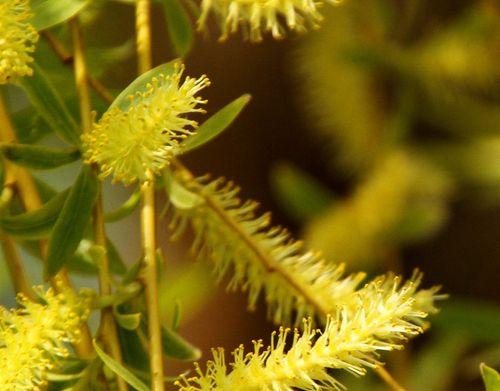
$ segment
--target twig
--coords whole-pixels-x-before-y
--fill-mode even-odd
[[[142,244],[144,256],[144,263],[143,276],[145,284],[145,288],[148,319],[148,335],[149,339],[151,382],[153,391],[164,391],[163,370],[163,357],[159,308],[156,259],[156,238],[155,215],[155,186],[154,175],[150,174],[150,179],[141,185],[141,194],[142,200],[141,217]],[[151,22],[150,18],[151,6],[151,0],[138,0],[136,7],[136,21],[137,49],[140,75],[152,68],[151,43]]]
[[[70,26],[74,50],[74,61],[75,77],[78,94],[83,132],[87,132],[92,127],[91,103],[87,80],[88,80],[85,60],[83,51],[82,34],[77,16],[70,21]],[[111,295],[111,280],[109,270],[109,260],[106,251],[106,237],[104,223],[104,215],[101,188],[99,192],[93,211],[93,227],[95,243],[99,246],[104,249],[99,266],[99,283],[101,295]],[[123,362],[119,340],[115,321],[111,309],[108,307],[101,309],[101,316],[100,335],[107,349],[115,360],[121,364]],[[119,391],[128,391],[128,385],[122,377],[117,376],[117,383]]]

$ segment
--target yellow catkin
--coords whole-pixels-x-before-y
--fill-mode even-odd
[[[196,121],[186,118],[187,114],[205,111],[197,106],[207,102],[195,95],[211,83],[204,75],[197,79],[187,77],[181,82],[184,66],[177,66],[173,74],[154,78],[148,86],[146,92],[138,93],[131,101],[129,108],[124,111],[116,107],[110,110],[82,136],[85,162],[98,164],[101,179],[113,174],[114,180],[129,184],[137,181],[144,182],[149,179],[148,173],[157,174],[168,165],[171,159],[182,147],[182,140],[193,133],[198,125]]]
[[[28,0],[3,0],[0,4],[0,84],[6,83],[12,78],[32,75],[32,70],[29,65],[33,60],[31,53],[35,50],[34,46],[38,38],[38,34],[32,25],[27,22],[32,16],[29,6]]]
[[[22,295],[18,297],[19,308],[12,310],[0,307],[0,389],[12,391],[39,391],[46,385],[47,373],[52,370],[57,369],[58,360],[70,355],[68,344],[77,342],[80,337],[80,326],[89,317],[89,297],[84,294],[77,295],[69,291],[61,293],[55,293],[53,289],[46,291],[39,287],[35,289],[40,301],[36,302],[31,301]]]
[[[381,365],[378,353],[402,348],[402,344],[407,338],[422,332],[421,321],[428,314],[415,306],[416,300],[418,281],[410,280],[402,284],[399,278],[391,276],[377,278],[368,284],[353,297],[354,310],[341,305],[328,319],[323,330],[314,330],[312,320],[306,320],[301,332],[296,330],[292,334],[289,329],[281,328],[278,333],[273,333],[270,344],[266,349],[261,341],[254,341],[254,350],[246,355],[243,346],[233,352],[234,361],[230,365],[226,365],[223,349],[213,351],[214,360],[208,362],[205,372],[197,365],[197,376],[177,382],[180,391],[292,391],[298,389],[307,391],[340,390],[344,388],[337,378],[337,374],[334,370],[344,370],[355,375],[364,375],[367,368],[374,368]]]
[[[197,24],[200,29],[205,28],[209,15],[213,13],[222,31],[221,40],[227,39],[228,35],[236,32],[241,29],[245,39],[256,41],[262,40],[263,33],[271,33],[276,40],[284,36],[286,28],[298,32],[304,32],[309,28],[317,28],[322,19],[319,9],[321,2],[316,0],[203,0],[201,4],[201,14]],[[331,0],[330,3],[338,4],[339,0]]]
[[[306,241],[310,246],[321,250],[326,258],[343,260],[353,268],[371,268],[386,257],[389,249],[395,246],[424,238],[433,233],[446,221],[447,213],[446,204],[450,190],[450,183],[448,177],[438,169],[424,160],[403,151],[395,151],[387,155],[373,170],[371,175],[357,187],[353,194],[344,200],[336,203],[310,223],[305,230]]]
[[[330,262],[320,257],[316,252],[304,249],[301,243],[292,239],[289,233],[281,227],[272,226],[269,214],[260,215],[257,213],[258,203],[251,201],[241,201],[238,197],[239,188],[223,179],[209,181],[205,177],[186,181],[185,186],[204,200],[192,208],[176,210],[171,225],[175,235],[179,234],[183,228],[190,224],[196,236],[192,251],[199,256],[212,261],[215,273],[219,280],[228,277],[229,281],[228,289],[233,290],[241,289],[248,292],[250,309],[254,309],[261,295],[266,302],[269,316],[275,323],[289,325],[299,321],[304,317],[321,318],[328,314],[333,314],[339,305],[356,310],[352,299],[359,291],[366,274],[361,272],[345,273],[344,265]],[[421,298],[428,297],[422,303],[427,302],[426,312],[432,311],[432,299],[436,291],[432,289],[418,294]],[[414,280],[419,281],[420,277],[415,275]]]
[[[433,233],[443,225],[447,216],[446,203],[450,189],[450,182],[445,174],[426,161],[403,151],[397,151],[389,154],[374,168],[371,175],[358,186],[351,196],[340,202],[334,203],[327,211],[311,221],[305,231],[306,242],[312,247],[320,249],[327,258],[335,262],[348,262],[353,268],[371,268],[387,256],[387,251],[395,246],[424,238]]]

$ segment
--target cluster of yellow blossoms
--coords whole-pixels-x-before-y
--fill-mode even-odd
[[[422,332],[422,320],[427,313],[416,298],[418,282],[410,281],[401,286],[399,279],[391,276],[379,278],[368,284],[353,297],[352,306],[340,306],[328,319],[325,327],[321,330],[314,329],[311,320],[304,321],[303,331],[295,331],[290,339],[290,329],[281,328],[278,334],[273,333],[270,345],[264,349],[262,341],[254,341],[254,351],[245,354],[243,346],[233,352],[234,361],[228,370],[222,348],[213,352],[215,360],[207,362],[207,368],[204,373],[197,365],[197,376],[177,382],[180,391],[291,391],[299,389],[307,391],[338,390],[345,389],[337,379],[334,370],[344,370],[355,375],[364,375],[367,367],[374,368],[382,364],[378,360],[378,352],[389,351],[402,348],[401,342],[412,336]]]
[[[33,60],[29,53],[34,52],[34,45],[38,39],[38,34],[31,24],[26,21],[32,17],[29,7],[28,0],[4,0],[0,2],[0,84],[4,84],[12,78],[24,76],[32,74],[32,70],[29,65]]]
[[[69,352],[67,344],[78,342],[80,335],[80,328],[89,316],[89,297],[83,294],[77,295],[69,291],[57,294],[51,289],[45,292],[40,288],[35,288],[36,292],[39,297],[40,302],[32,302],[22,295],[18,297],[19,308],[12,310],[0,307],[0,389],[12,391],[41,390],[46,383],[46,379],[48,372],[56,368],[58,359],[68,356]]]
[[[315,0],[202,0],[201,7],[202,12],[197,24],[201,28],[206,27],[208,16],[213,12],[222,31],[221,41],[226,39],[229,34],[236,33],[240,27],[245,38],[254,41],[261,41],[263,32],[270,32],[274,38],[282,38],[285,30],[284,24],[291,30],[302,32],[306,31],[308,27],[317,27],[322,18],[318,10],[319,3]]]
[[[184,66],[176,66],[175,72],[171,75],[154,78],[145,92],[141,92],[131,99],[130,107],[125,112],[116,107],[106,112],[90,131],[83,135],[83,146],[86,163],[95,163],[99,166],[102,178],[113,174],[115,180],[128,184],[138,181],[144,182],[151,179],[151,175],[157,174],[168,165],[170,160],[181,149],[181,141],[195,130],[198,125],[196,121],[184,117],[187,113],[204,112],[198,105],[206,103],[206,101],[195,95],[211,83],[205,75],[197,79],[188,77],[181,82]]]

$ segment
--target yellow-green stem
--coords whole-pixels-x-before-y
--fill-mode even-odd
[[[0,233],[0,241],[3,253],[15,292],[24,294],[28,298],[32,300],[35,299],[30,285],[27,280],[23,266],[17,250],[13,241],[7,234]],[[12,184],[5,183],[0,198],[0,214],[4,206],[7,206],[13,197],[14,191]]]
[[[394,391],[406,391],[406,389],[400,385],[384,367],[380,366],[380,367],[375,368],[375,371],[384,382]]]
[[[82,131],[87,132],[92,125],[91,104],[90,94],[88,86],[88,79],[84,55],[81,29],[79,23],[78,18],[74,18],[70,22],[74,51],[74,62],[75,78],[79,99],[80,110],[82,125]],[[95,243],[103,249],[102,257],[99,266],[99,285],[101,295],[111,295],[111,279],[109,269],[109,260],[106,251],[106,240],[104,216],[101,187],[99,185],[99,193],[93,211],[93,225],[94,239]],[[111,309],[107,307],[101,310],[100,338],[104,341],[106,349],[117,362],[122,363],[122,357],[117,328]],[[122,377],[117,376],[117,384],[119,391],[128,391],[128,385]]]
[[[136,11],[136,36],[138,60],[138,69],[140,75],[152,68],[152,60],[151,29],[151,0],[137,0]]]
[[[0,242],[9,273],[15,292],[24,294],[27,298],[32,299],[34,298],[33,292],[30,285],[27,280],[23,266],[13,240],[7,234],[0,233]],[[0,197],[0,215],[4,208],[8,206],[15,193],[14,189],[15,183],[12,177],[7,177],[5,183],[0,184],[3,188]],[[6,159],[3,164],[7,166],[10,164]],[[11,170],[7,172],[12,172]]]
[[[161,323],[159,311],[157,274],[156,260],[155,225],[155,204],[154,181],[149,181],[141,185],[142,204],[141,213],[142,244],[144,256],[144,264],[142,276],[145,289],[148,317],[148,331],[151,367],[151,380],[154,391],[164,391],[163,372],[163,358],[161,332]]]
[[[155,215],[155,188],[154,175],[151,174],[149,180],[141,185],[141,195],[142,199],[141,218],[142,244],[144,259],[143,280],[144,278],[148,318],[148,331],[150,355],[150,361],[151,382],[153,391],[164,391],[163,373],[164,369],[158,296],[157,272],[156,263],[156,238]],[[137,0],[136,11],[136,27],[138,62],[138,68],[140,75],[152,68],[151,39],[151,0]]]

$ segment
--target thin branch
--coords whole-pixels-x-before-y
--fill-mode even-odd
[[[78,94],[83,132],[88,132],[92,125],[91,104],[86,66],[83,49],[82,34],[79,22],[77,16],[70,21],[70,26],[74,50],[74,62],[75,78]],[[101,316],[100,335],[107,349],[115,360],[121,364],[123,362],[116,324],[112,311],[109,307],[101,309]],[[97,245],[106,250],[106,237],[104,223],[104,214],[102,200],[101,185],[99,191],[96,203],[93,210],[93,221],[94,239]],[[106,251],[103,251],[102,258],[99,267],[99,286],[101,295],[111,295],[111,281],[109,269],[109,260]],[[128,391],[128,385],[122,377],[116,376],[119,391]]]
[[[150,179],[141,185],[141,195],[142,199],[141,216],[142,248],[143,246],[144,262],[143,277],[145,281],[145,288],[148,319],[148,335],[149,339],[151,382],[153,391],[164,391],[163,373],[164,369],[159,306],[156,259],[156,237],[155,214],[155,186],[154,175],[150,174]],[[152,68],[151,41],[151,22],[150,18],[151,0],[137,0],[136,11],[136,40],[138,57],[139,73],[141,74]]]
[[[72,65],[74,61],[74,56],[66,48],[63,43],[47,31],[43,31],[41,34],[46,40],[56,55],[63,64],[68,65]],[[97,94],[101,96],[106,102],[110,103],[114,100],[113,96],[101,82],[87,73],[86,75],[88,84],[95,90]]]
[[[4,256],[14,289],[16,293],[21,293],[31,300],[35,299],[31,286],[28,282],[23,265],[13,241],[7,234],[0,233],[0,241]],[[14,195],[14,191],[12,183],[5,183],[0,198],[0,213],[10,202]]]

